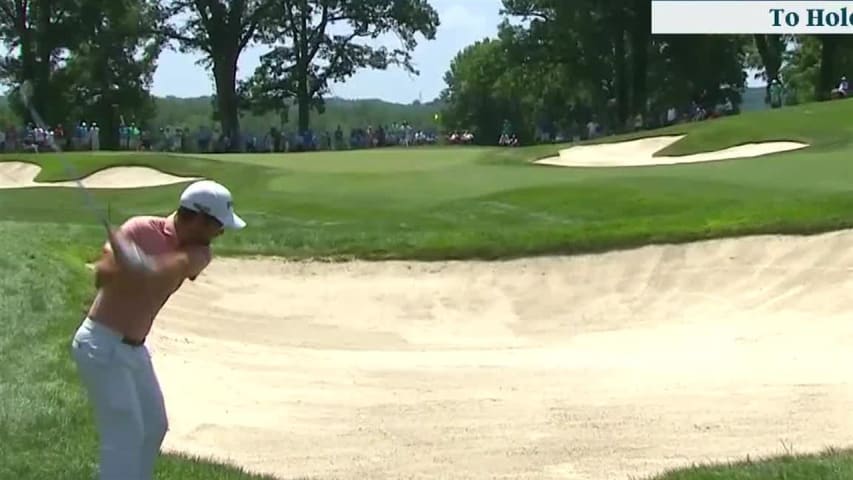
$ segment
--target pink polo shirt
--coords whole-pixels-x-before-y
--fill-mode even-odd
[[[100,288],[88,313],[90,318],[114,329],[126,336],[136,340],[144,339],[148,335],[155,317],[168,299],[183,283],[183,279],[158,284],[144,285],[128,282],[125,278]],[[190,279],[194,280],[211,261],[210,247],[198,246],[180,247],[175,230],[174,214],[167,217],[139,216],[128,219],[118,230],[135,242],[142,251],[150,255],[155,255],[177,251],[182,248],[190,254],[191,272]],[[105,243],[105,250],[109,250],[109,244]]]

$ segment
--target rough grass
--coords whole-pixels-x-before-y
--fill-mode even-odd
[[[734,117],[680,128],[692,134],[662,154],[687,154],[759,139],[794,139],[813,144],[810,149],[755,159],[669,167],[593,170],[529,166],[529,160],[557,153],[558,145],[509,150],[490,148],[365,151],[325,154],[194,157],[153,154],[65,154],[83,175],[114,165],[146,165],[176,174],[203,175],[226,182],[236,194],[238,208],[252,228],[225,239],[219,254],[277,254],[295,257],[372,258],[492,258],[535,254],[596,251],[657,242],[672,242],[757,233],[811,233],[853,226],[853,171],[848,164],[853,103],[835,102]],[[103,239],[75,189],[0,190],[0,350],[0,479],[93,479],[97,451],[92,419],[69,356],[68,344],[93,294],[85,261],[92,259]],[[830,451],[815,455],[787,456],[731,464],[699,466],[661,474],[654,480],[829,480],[853,478],[853,454],[849,451]],[[102,190],[95,192],[116,223],[134,214],[169,212],[182,185],[126,191]],[[158,480],[261,479],[236,469],[195,458],[167,455],[158,463]],[[40,181],[69,179],[58,155],[7,155],[0,160],[26,159],[43,165]]]
[[[0,350],[3,360],[0,364],[0,478],[26,480],[60,479],[77,480],[94,478],[97,458],[97,442],[93,419],[70,357],[69,342],[84,314],[92,295],[91,274],[85,266],[84,258],[90,258],[97,250],[90,247],[100,243],[100,232],[95,228],[78,226],[0,222],[0,307],[2,326],[0,330]],[[180,457],[164,456],[158,467],[158,480],[256,479],[269,478],[248,475],[235,468],[225,467],[207,462],[184,460]]]
[[[760,459],[747,459],[737,462],[714,465],[699,465],[667,472],[650,480],[847,480],[853,478],[853,451],[848,450],[829,449],[820,453],[804,455],[787,454],[776,457]]]

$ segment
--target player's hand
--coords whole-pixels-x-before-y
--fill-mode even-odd
[[[153,271],[154,267],[154,260],[142,250],[130,239],[125,236],[120,232],[110,229],[108,233],[109,242],[111,246],[117,261],[120,265],[127,268],[132,271],[142,273],[147,273]]]

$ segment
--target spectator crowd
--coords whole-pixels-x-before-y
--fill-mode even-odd
[[[309,130],[300,133],[283,131],[273,126],[264,132],[245,131],[238,144],[243,152],[287,152],[358,149],[398,146],[412,146],[438,144],[438,133],[433,130],[418,129],[405,122],[386,125],[351,128],[348,133],[339,125],[334,132]],[[226,151],[231,139],[220,133],[218,127],[201,126],[195,129],[173,126],[160,127],[152,131],[138,126],[135,122],[118,127],[118,145],[120,150],[141,151],[191,152],[205,152],[209,153]],[[82,121],[69,132],[62,124],[45,130],[31,123],[21,127],[8,125],[0,131],[0,150],[9,152],[16,151],[42,152],[51,149],[51,142],[66,151],[100,150],[102,141],[100,128],[97,123]]]

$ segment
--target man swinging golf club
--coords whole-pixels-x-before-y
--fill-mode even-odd
[[[189,185],[182,193],[177,211],[166,217],[140,216],[130,218],[117,231],[110,228],[101,258],[95,266],[95,285],[98,290],[87,316],[77,330],[72,342],[73,357],[94,411],[100,444],[99,480],[152,480],[157,456],[168,427],[163,398],[145,341],[154,319],[167,300],[187,279],[194,280],[211,261],[210,242],[227,229],[238,230],[247,225],[234,211],[230,190],[216,182],[204,180]]]

